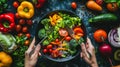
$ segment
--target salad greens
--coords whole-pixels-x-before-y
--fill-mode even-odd
[[[81,25],[81,19],[78,17],[72,17],[72,16],[68,14],[58,13],[58,15],[62,17],[62,20],[58,21],[56,25],[55,26],[51,26],[50,21],[50,19],[48,18],[43,19],[41,22],[44,26],[44,29],[46,32],[41,31],[40,29],[38,35],[40,38],[40,39],[44,37],[44,35],[46,35],[48,36],[48,39],[44,40],[46,41],[42,43],[44,44],[42,45],[46,45],[52,41],[53,41],[57,38],[59,38],[59,33],[58,32],[60,28],[65,28],[66,26],[70,28],[72,28],[76,25]],[[45,34],[43,35],[44,32]],[[41,37],[41,35],[42,35],[42,36]],[[48,40],[49,40],[49,41],[48,42]]]

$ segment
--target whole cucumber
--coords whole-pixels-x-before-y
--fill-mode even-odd
[[[109,13],[105,14],[102,14],[89,19],[89,20],[90,23],[95,22],[104,22],[111,21],[109,22],[113,21],[117,21],[118,17],[116,15]]]

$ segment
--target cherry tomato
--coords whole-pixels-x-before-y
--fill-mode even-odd
[[[31,36],[30,33],[27,33],[26,36],[28,38],[32,37]]]
[[[68,36],[68,33],[66,29],[60,29],[59,32],[60,36],[65,36],[63,37]]]
[[[30,40],[26,40],[24,43],[25,46],[28,46],[30,44]]]
[[[96,2],[97,4],[102,5],[103,4],[103,0],[96,0]]]
[[[22,26],[18,24],[17,26],[16,24],[16,28],[15,28],[17,32],[20,32],[22,28]]]
[[[47,49],[43,49],[43,53],[47,53],[49,51]]]
[[[24,33],[28,32],[28,27],[26,26],[25,25],[22,29],[23,34]]]
[[[117,3],[108,3],[107,5],[107,9],[112,12],[114,12],[118,10],[118,6]]]
[[[77,3],[76,2],[72,2],[71,5],[72,8],[75,9],[77,8]]]
[[[65,37],[66,42],[67,41],[70,41],[72,39],[70,38],[72,37],[69,36]]]
[[[15,16],[18,20],[20,17],[18,13],[15,13]]]
[[[13,3],[13,7],[16,8],[18,8],[19,4],[19,2],[18,1],[14,1]]]
[[[22,33],[21,33],[16,34],[20,37],[24,34]]]
[[[58,50],[53,50],[51,54],[53,58],[55,58],[59,56],[59,54]]]
[[[47,47],[47,49],[52,49],[52,45],[50,43]]]
[[[54,40],[57,42],[59,42],[59,39]]]
[[[28,25],[32,25],[33,24],[32,20],[28,20],[26,21]]]
[[[52,53],[53,50],[51,49],[49,49],[49,53]]]
[[[25,24],[25,20],[24,19],[20,19],[19,22],[20,25],[24,25]]]

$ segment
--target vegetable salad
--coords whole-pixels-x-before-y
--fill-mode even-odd
[[[42,19],[40,23],[41,23],[45,26],[43,28],[38,31],[38,35],[40,39],[44,39],[42,38],[47,37],[42,43],[42,53],[44,53],[44,54],[49,56],[53,58],[64,58],[75,55],[76,54],[78,49],[77,50],[77,45],[78,47],[80,43],[84,41],[83,36],[84,36],[84,32],[81,26],[81,20],[80,18],[75,16],[71,16],[71,15],[59,12]],[[70,29],[72,33],[73,31],[72,35],[69,31]]]

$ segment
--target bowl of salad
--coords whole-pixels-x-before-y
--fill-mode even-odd
[[[36,42],[41,44],[41,52],[42,56],[43,56],[50,60],[57,62],[63,62],[71,60],[77,56],[79,55],[80,51],[80,44],[85,41],[86,37],[86,34],[85,29],[86,29],[83,23],[79,17],[80,16],[78,16],[72,12],[71,11],[61,10],[55,10],[57,11],[53,11],[49,13],[42,17],[42,18],[38,24],[36,31],[36,34],[35,35],[38,42]]]

